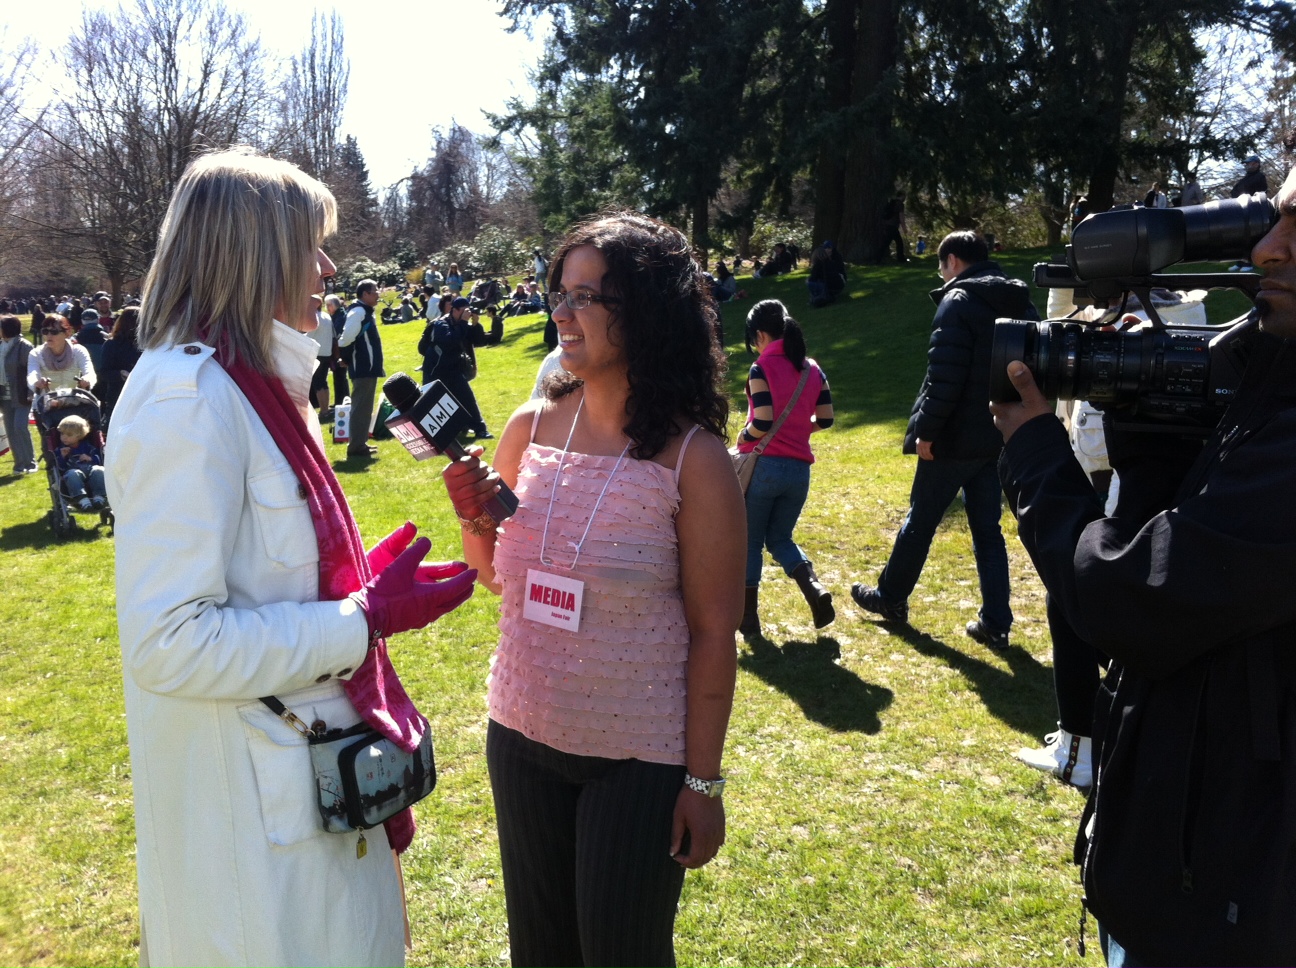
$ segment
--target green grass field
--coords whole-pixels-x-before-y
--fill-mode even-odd
[[[911,603],[911,629],[883,626],[865,617],[848,598],[851,581],[876,579],[906,508],[913,460],[899,454],[904,423],[924,369],[936,261],[930,257],[906,266],[852,268],[845,300],[830,308],[809,310],[803,273],[775,280],[739,280],[748,298],[724,308],[735,406],[749,359],[741,347],[742,319],[756,298],[781,297],[804,325],[810,350],[830,376],[838,420],[817,439],[812,492],[796,536],[837,598],[838,621],[817,633],[794,584],[768,561],[761,599],[766,640],[740,647],[739,680],[726,753],[728,840],[716,862],[688,876],[676,927],[680,964],[1100,964],[1094,928],[1087,957],[1076,951],[1081,891],[1069,856],[1082,796],[1012,759],[1018,745],[1036,745],[1054,723],[1049,643],[1041,587],[1006,515],[1016,620],[1009,652],[993,654],[962,634],[980,603],[966,520],[956,508],[946,517]],[[138,961],[131,790],[114,606],[113,541],[105,529],[85,530],[59,545],[42,518],[51,506],[43,475],[0,478],[0,678],[7,684],[0,702],[0,965],[121,965]],[[392,652],[408,688],[434,724],[440,779],[436,792],[417,808],[420,830],[404,862],[414,943],[411,964],[507,964],[507,930],[484,754],[486,671],[496,638],[497,600],[481,588],[469,603],[428,629],[395,638]],[[340,446],[328,446],[363,533],[371,543],[410,517],[433,539],[435,558],[459,557],[458,530],[435,466],[415,463],[390,439],[372,464],[346,462]],[[479,351],[478,400],[495,432],[527,394],[542,356],[542,316],[507,320],[504,344]],[[417,372],[418,323],[382,327],[389,369]],[[1002,256],[1007,271],[1024,279],[1042,252]],[[1238,297],[1225,295],[1213,315],[1239,311]]]

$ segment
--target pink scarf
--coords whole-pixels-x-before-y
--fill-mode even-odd
[[[221,363],[248,400],[292,468],[305,491],[318,543],[320,559],[320,601],[337,601],[360,589],[371,577],[366,553],[349,505],[318,438],[312,435],[278,377],[263,375],[242,362]],[[416,749],[428,724],[406,693],[390,661],[385,641],[379,640],[349,681],[343,680],[344,690],[364,721],[408,751]],[[391,846],[400,854],[412,841],[415,825],[411,810],[405,810],[384,822]]]

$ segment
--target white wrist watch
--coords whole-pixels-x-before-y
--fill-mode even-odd
[[[723,777],[712,780],[702,780],[693,776],[686,771],[684,781],[686,786],[695,792],[711,798],[717,798],[722,796],[726,781]]]

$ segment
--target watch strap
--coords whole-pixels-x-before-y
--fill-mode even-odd
[[[722,795],[726,780],[722,777],[712,780],[702,780],[693,776],[686,771],[684,779],[685,785],[693,791],[708,797],[718,797]]]

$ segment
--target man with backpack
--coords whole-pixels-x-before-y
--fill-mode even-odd
[[[494,439],[483,419],[469,381],[476,376],[476,362],[472,347],[485,341],[475,338],[474,329],[480,334],[481,327],[473,324],[467,317],[470,302],[468,298],[460,296],[454,299],[448,312],[427,325],[418,345],[418,351],[423,357],[422,378],[425,385],[435,380],[440,380],[470,416],[470,427],[476,440]]]
[[[373,416],[378,380],[386,375],[383,366],[383,349],[374,309],[379,300],[378,282],[366,278],[357,284],[355,301],[348,310],[342,333],[338,343],[347,362],[352,384],[351,439],[346,452],[348,457],[376,458],[377,448],[367,443]]]

